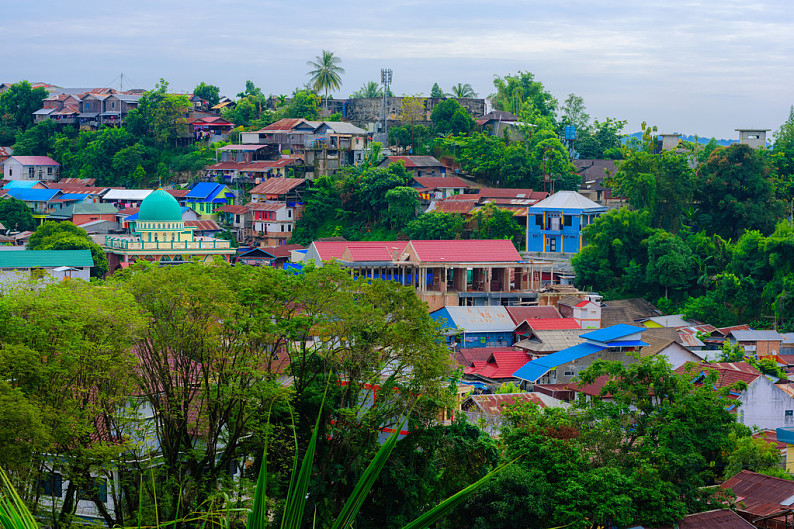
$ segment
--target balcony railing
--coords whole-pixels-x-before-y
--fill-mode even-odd
[[[230,248],[230,241],[221,239],[197,239],[193,241],[159,241],[145,242],[133,239],[116,238],[109,236],[105,236],[105,248],[133,251],[139,251],[152,250],[159,251],[182,250],[221,250]]]

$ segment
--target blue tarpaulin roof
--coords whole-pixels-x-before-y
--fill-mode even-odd
[[[646,327],[640,327],[624,324],[618,324],[580,335],[583,339],[606,343],[617,340],[624,337],[644,331]]]
[[[60,192],[60,190],[54,189],[9,189],[7,194],[20,200],[28,202],[45,202],[50,200]]]
[[[558,366],[589,355],[607,348],[606,346],[601,346],[589,343],[583,343],[529,362],[513,373],[514,377],[533,382],[535,382],[548,372]]]

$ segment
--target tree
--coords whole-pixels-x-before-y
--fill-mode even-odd
[[[469,133],[473,128],[475,124],[474,120],[470,113],[460,105],[458,101],[454,99],[449,99],[441,102],[434,106],[430,118],[433,123],[436,132],[443,135],[454,134]]]
[[[51,119],[47,119],[30,127],[26,130],[18,134],[16,141],[13,145],[13,151],[15,156],[40,156],[49,155],[51,151],[51,147],[56,137],[65,137],[65,135],[59,133],[57,123]]]
[[[85,230],[76,226],[70,222],[60,222],[46,221],[38,227],[30,238],[27,246],[28,250],[72,250],[87,249],[91,251],[94,265],[91,269],[91,277],[102,277],[108,270],[108,263],[106,255],[101,247],[90,238]]]
[[[476,98],[477,95],[470,84],[457,83],[457,84],[452,86],[451,91],[452,95],[457,99],[466,98]]]
[[[8,230],[21,232],[22,231],[32,231],[36,229],[36,223],[30,208],[22,201],[12,197],[4,200],[0,200],[0,223]]]
[[[518,116],[524,109],[525,103],[535,114],[554,119],[556,114],[557,101],[545,88],[542,83],[535,81],[533,73],[520,71],[515,75],[508,75],[504,77],[495,77],[494,84],[497,92],[489,96],[495,110],[509,111]]]
[[[42,101],[49,95],[44,87],[35,88],[27,81],[21,81],[10,86],[7,90],[0,94],[0,136],[6,144],[13,143],[13,136],[33,125],[34,120],[33,112],[42,109]]]
[[[447,94],[439,87],[438,83],[434,83],[430,93],[430,98],[437,99],[442,99],[446,98],[448,94]]]
[[[706,162],[698,167],[694,187],[694,200],[698,205],[696,217],[699,225],[709,233],[716,233],[725,238],[737,239],[747,229],[757,229],[765,233],[771,233],[778,219],[782,216],[783,206],[774,196],[774,186],[770,176],[770,171],[759,152],[742,143],[733,145],[715,150]]]
[[[410,222],[416,218],[419,207],[419,200],[417,190],[413,188],[404,186],[400,186],[387,191],[385,196],[388,206],[386,217],[394,228],[402,229]]]
[[[788,118],[781,126],[774,135],[774,141],[771,155],[772,163],[775,169],[776,190],[778,198],[789,199],[794,193],[794,106],[791,106]]]
[[[410,239],[423,240],[443,240],[460,239],[463,233],[465,220],[462,215],[448,213],[437,211],[429,211],[422,214],[417,218],[409,223],[404,231]]]
[[[488,203],[475,212],[472,218],[476,223],[477,228],[474,232],[475,237],[481,239],[510,239],[516,247],[520,247],[523,237],[523,231],[513,215],[512,210],[501,209],[490,203]]]
[[[562,113],[561,123],[576,127],[577,134],[586,132],[589,126],[590,117],[586,112],[586,108],[584,104],[583,98],[572,93],[570,93],[566,99],[561,109]]]
[[[42,438],[22,438],[26,444],[32,442],[39,451],[31,463],[33,484],[41,481],[52,471],[60,472],[69,483],[63,493],[63,501],[50,507],[55,527],[68,527],[77,507],[79,489],[92,502],[108,525],[124,525],[124,503],[111,470],[123,461],[122,455],[129,447],[127,436],[117,429],[124,423],[123,411],[134,391],[130,380],[137,364],[131,346],[144,324],[144,318],[129,295],[109,288],[78,281],[68,281],[47,285],[43,291],[18,289],[0,298],[0,311],[8,318],[0,332],[0,369],[3,381],[16,389],[5,397],[19,398],[21,418],[35,409],[41,422],[36,426],[44,432]],[[114,498],[117,511],[112,513],[92,485],[97,474],[107,481],[107,495]],[[34,502],[38,501],[40,490],[34,490]]]
[[[409,96],[403,95],[401,103],[401,107],[399,115],[399,120],[403,123],[410,123],[411,127],[411,144],[414,145],[414,128],[416,121],[424,120],[426,116],[425,102],[420,96]]]
[[[317,95],[312,92],[304,90],[296,92],[291,99],[289,104],[284,110],[283,116],[289,118],[300,118],[309,120],[313,120],[317,119],[318,113],[318,103],[319,99]]]
[[[359,90],[350,95],[350,99],[357,98],[376,98],[383,97],[383,91],[379,84],[374,81],[369,81],[363,85]]]
[[[220,90],[218,86],[206,84],[202,81],[193,89],[193,94],[207,101],[210,108],[217,105],[220,99]]]
[[[725,470],[724,479],[729,479],[743,470],[748,470],[754,472],[765,473],[772,471],[779,470],[780,456],[780,452],[775,445],[761,438],[755,438],[751,436],[746,436],[737,438],[734,434],[735,447],[727,457],[727,464]],[[791,479],[790,475],[786,479]]]
[[[622,149],[622,139],[624,136],[621,132],[626,125],[626,121],[618,120],[612,118],[608,118],[603,122],[596,120],[590,129],[581,130],[577,130],[577,139],[575,143],[575,147],[581,158],[605,159],[619,159],[623,158]]]
[[[168,82],[161,78],[154,90],[144,92],[137,108],[130,111],[127,118],[127,130],[140,137],[147,138],[158,146],[165,146],[173,142],[175,146],[178,138],[187,134],[187,128],[185,115],[190,107],[190,103],[186,95],[168,94]]]
[[[306,74],[311,76],[310,83],[315,91],[325,90],[326,106],[327,108],[328,89],[339,90],[342,84],[340,75],[346,72],[340,65],[341,59],[337,57],[331,51],[323,50],[321,56],[317,56],[314,61],[307,61],[307,65],[313,68]]]
[[[695,263],[691,249],[676,235],[660,230],[650,237],[647,243],[648,263],[646,269],[646,282],[650,285],[657,284],[664,288],[664,297],[669,298],[669,289],[681,293],[688,290],[696,274]]]
[[[571,260],[576,273],[576,285],[583,289],[594,287],[610,295],[624,295],[641,294],[645,292],[644,286],[647,261],[647,239],[654,233],[649,224],[649,215],[647,211],[631,211],[625,208],[610,211],[600,216],[583,230],[585,245]]]

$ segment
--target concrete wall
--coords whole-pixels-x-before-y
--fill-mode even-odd
[[[346,119],[357,126],[375,132],[370,125],[382,122],[382,114],[383,98],[357,98],[349,100],[347,104]],[[389,127],[400,125],[399,117],[402,106],[402,97],[388,97],[387,102],[387,108]],[[456,100],[470,112],[475,120],[485,114],[485,99],[463,98]],[[424,103],[423,119],[416,123],[425,124],[430,124],[430,116],[434,107],[445,99],[435,98],[421,98]]]
[[[760,376],[748,386],[738,399],[741,403],[737,413],[737,420],[748,427],[757,426],[762,429],[775,429],[779,427],[785,427],[794,426],[794,400],[787,393],[780,389],[764,376]],[[792,414],[786,415],[787,410]]]

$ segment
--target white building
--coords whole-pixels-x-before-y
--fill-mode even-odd
[[[9,180],[25,180],[54,181],[58,179],[60,164],[51,158],[46,156],[11,156],[3,163],[4,173],[4,179]]]

